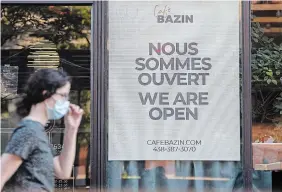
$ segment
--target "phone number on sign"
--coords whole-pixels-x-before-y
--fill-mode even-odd
[[[153,151],[158,152],[194,152],[196,151],[196,147],[192,146],[193,147],[188,147],[184,146],[182,147],[155,147],[154,146]]]

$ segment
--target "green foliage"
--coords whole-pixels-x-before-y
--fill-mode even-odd
[[[253,79],[255,80],[255,84],[265,84],[263,83],[278,85],[278,83],[277,79],[279,79],[281,73],[282,67],[281,60],[282,62],[282,56],[281,58],[282,50],[282,44],[278,45],[277,45],[273,42],[273,38],[269,38],[265,36],[258,24],[254,24],[253,28],[252,29],[252,39],[253,43],[252,50],[252,69]]]
[[[282,95],[278,96],[281,91],[281,85],[280,80],[282,69],[282,44],[278,45],[275,42],[273,38],[269,38],[264,34],[262,29],[258,23],[253,23],[252,28],[252,64],[251,62],[252,71],[253,101],[254,99],[253,108],[253,119],[262,122],[266,120],[273,121],[275,122],[277,118],[282,112],[282,105],[281,100]]]
[[[90,34],[87,32],[90,30],[91,22],[91,7],[87,6],[68,6],[70,7],[62,6],[49,6],[48,11],[46,13],[45,20],[49,20],[46,26],[42,31],[36,31],[35,35],[46,38],[51,41],[60,46],[61,44],[61,48],[67,48],[71,47],[74,48],[73,44],[71,44],[71,40],[84,38],[87,42],[87,48],[89,48],[90,42],[89,38]]]
[[[20,6],[12,5],[2,5],[1,10],[1,45],[4,45],[6,41],[15,38],[19,35],[24,33],[30,29],[35,28],[39,28],[43,27],[44,23],[40,21],[42,20],[41,13],[44,12],[44,7],[40,6],[36,6],[18,5]]]
[[[75,48],[75,44],[70,42],[73,40],[84,39],[87,41],[84,46],[79,45],[79,48],[89,49],[90,43],[90,34],[89,34],[91,23],[91,6],[28,6],[24,5],[14,6],[15,5],[9,6],[4,5],[1,9],[2,21],[1,19],[2,30],[1,28],[2,36],[1,34],[2,46],[7,41],[27,32],[31,33],[31,36],[42,37],[51,41],[56,44],[60,48]]]

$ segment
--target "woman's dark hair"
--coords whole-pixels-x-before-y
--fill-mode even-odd
[[[48,98],[49,98],[55,93],[57,89],[62,87],[68,83],[66,82],[70,82],[71,80],[67,73],[60,69],[59,70],[53,69],[40,69],[31,75],[26,84],[24,88],[24,92],[23,93],[24,95],[21,101],[20,101],[16,104],[17,108],[17,114],[22,117],[23,117],[27,116],[30,112],[32,105],[34,105],[43,101]],[[46,93],[42,94],[45,89]]]

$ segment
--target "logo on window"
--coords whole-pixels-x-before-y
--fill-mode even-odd
[[[192,15],[187,15],[173,14],[170,6],[168,5],[156,5],[154,9],[154,15],[157,19],[157,23],[194,23],[194,16]]]

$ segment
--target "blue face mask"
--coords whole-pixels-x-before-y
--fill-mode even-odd
[[[48,119],[51,120],[56,120],[60,119],[67,114],[68,110],[69,110],[70,102],[66,100],[57,100],[53,108],[50,108],[47,104],[47,109]]]

